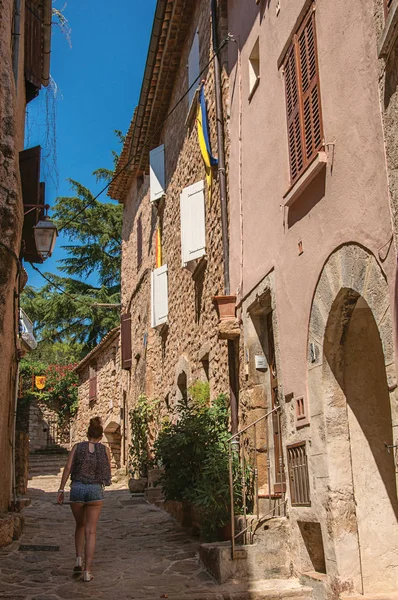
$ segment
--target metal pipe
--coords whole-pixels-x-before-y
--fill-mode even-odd
[[[254,442],[253,440],[254,446],[254,465],[255,493],[255,509],[257,517],[258,520],[259,518],[259,496],[258,473],[257,450],[257,438],[256,423],[254,426]]]
[[[280,409],[280,406],[277,406],[266,414],[259,418],[230,437],[228,441],[232,441],[235,438],[239,436],[253,426],[263,420],[267,418],[276,411]]]
[[[214,61],[214,67],[215,75],[214,79],[216,107],[217,136],[218,152],[218,170],[220,190],[221,212],[222,238],[224,266],[224,291],[225,295],[230,295],[229,252],[229,240],[228,223],[227,202],[226,179],[225,156],[224,124],[223,117],[222,94],[221,69],[219,56],[217,52]],[[217,29],[217,0],[211,0],[212,28],[212,40],[214,53],[219,49]]]
[[[15,507],[17,499],[16,472],[16,429],[17,407],[18,400],[19,382],[20,363],[18,359],[17,366],[15,388],[14,406],[13,417],[12,447],[12,496],[13,506]]]
[[[12,45],[12,66],[14,78],[15,83],[16,93],[18,93],[18,85],[19,63],[20,38],[21,36],[20,30],[21,12],[21,0],[15,0],[14,3],[13,28],[12,37],[13,38]]]
[[[235,557],[235,521],[234,502],[233,467],[233,452],[231,444],[229,444],[229,472],[230,494],[230,502],[231,524],[231,557],[233,561]]]
[[[232,434],[236,434],[238,430],[238,417],[239,395],[239,386],[237,377],[236,360],[237,353],[235,349],[236,347],[236,340],[228,340],[228,358],[229,378],[230,398],[231,420],[231,430]]]
[[[43,15],[43,64],[42,81],[42,85],[46,87],[49,85],[50,79],[50,65],[51,43],[52,12],[52,4],[51,0],[47,0],[44,2]]]

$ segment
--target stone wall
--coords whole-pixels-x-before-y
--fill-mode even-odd
[[[34,452],[51,448],[62,447],[69,448],[69,423],[66,423],[62,426],[59,421],[57,412],[36,399],[31,401],[29,409],[29,430],[30,452]]]
[[[11,476],[11,453],[13,404],[15,392],[16,364],[17,355],[16,344],[15,317],[17,308],[15,296],[18,290],[17,261],[10,251],[19,257],[23,216],[19,171],[18,153],[23,147],[24,108],[25,104],[24,93],[22,60],[23,54],[23,36],[21,36],[19,93],[17,98],[12,68],[12,20],[14,0],[0,0],[0,180],[0,240],[9,250],[0,244],[0,425],[0,512],[7,509],[10,496]],[[22,32],[24,23],[22,17]]]
[[[166,193],[164,201],[158,207],[149,202],[149,176],[145,176],[144,183],[139,187],[139,180],[134,180],[125,204],[123,224],[122,301],[124,311],[131,311],[133,362],[131,370],[123,373],[123,390],[131,409],[140,394],[160,401],[162,414],[171,414],[183,394],[182,385],[189,387],[196,380],[209,380],[212,398],[222,392],[228,393],[227,342],[218,340],[218,319],[212,296],[224,293],[219,181],[214,181],[211,202],[206,190],[206,259],[194,275],[181,265],[180,195],[184,188],[206,177],[199,146],[195,118],[187,123],[188,101],[186,97],[162,127],[160,143],[165,144]],[[179,69],[169,103],[169,111],[187,90],[186,64],[195,29],[199,30],[200,48],[200,62],[202,69],[212,55],[211,40],[211,23],[208,2],[197,2],[190,29],[185,41]],[[151,270],[156,267],[155,251],[156,228],[160,219],[162,223],[162,264],[168,265],[168,323],[162,328],[151,328]],[[212,62],[204,76],[212,152],[217,155],[214,79],[214,66]],[[143,262],[137,269],[137,220],[141,216],[143,231]],[[227,99],[227,78],[223,73],[224,99]]]
[[[71,444],[87,440],[87,431],[91,417],[101,417],[104,430],[103,444],[109,445],[111,451],[112,469],[118,469],[125,464],[124,454],[125,448],[122,442],[124,423],[123,406],[120,386],[121,370],[121,359],[119,331],[115,331],[103,346],[99,345],[77,368],[79,379],[79,403],[77,413],[71,423]],[[97,396],[95,401],[89,401],[89,383],[90,365],[96,365],[97,377]]]

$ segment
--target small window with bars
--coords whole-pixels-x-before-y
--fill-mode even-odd
[[[293,185],[316,156],[323,146],[323,133],[318,65],[314,9],[312,5],[297,33],[293,36],[293,40],[287,52],[284,68],[287,120],[289,154],[291,185]]]
[[[307,454],[306,453],[306,442],[300,442],[287,447],[287,451],[289,475],[291,502],[292,506],[311,506],[311,501],[309,479]]]

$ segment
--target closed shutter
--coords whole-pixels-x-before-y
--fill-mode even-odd
[[[164,144],[150,151],[150,201],[153,202],[162,198],[165,194],[165,153]]]
[[[35,146],[19,153],[19,164],[21,179],[23,202],[25,206],[37,205],[40,204],[40,170],[41,150],[41,146]]]
[[[191,261],[198,259],[206,254],[205,204],[204,189],[204,182],[200,181],[184,189],[181,194],[180,199],[181,231],[182,265],[184,266]]]
[[[142,235],[142,217],[141,214],[138,218],[137,223],[137,269],[139,269],[141,265],[142,261],[142,253],[143,249],[142,244],[143,246]]]
[[[284,65],[288,137],[291,184],[295,182],[323,146],[323,135],[318,67],[315,22],[315,13],[312,5],[310,10],[292,43],[288,51]]]
[[[196,30],[194,37],[191,48],[188,61],[188,88],[189,90],[188,95],[189,106],[190,106],[196,90],[200,83],[199,79],[200,71],[199,39],[199,35]],[[196,80],[196,85],[193,85],[194,83]],[[192,90],[190,89],[193,84]]]
[[[92,402],[96,401],[97,397],[97,369],[96,365],[90,365],[89,370],[89,401]]]
[[[151,294],[151,299],[152,327],[156,327],[167,322],[168,312],[168,278],[167,265],[164,265],[152,271]]]
[[[131,327],[131,313],[129,312],[121,315],[121,340],[122,362],[122,369],[130,369],[132,365],[132,350]]]

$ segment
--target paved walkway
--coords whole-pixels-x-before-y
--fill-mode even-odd
[[[30,495],[32,499],[32,505],[24,510],[26,521],[25,531],[21,539],[0,551],[0,599],[5,600],[78,600],[93,599],[98,600],[157,599],[161,598],[205,600],[259,598],[281,598],[277,582],[265,582],[262,589],[265,593],[247,592],[247,586],[218,586],[198,561],[198,540],[192,537],[167,514],[156,507],[146,504],[142,498],[132,498],[128,490],[115,486],[108,489],[98,529],[97,549],[93,566],[94,580],[89,583],[74,579],[71,574],[74,563],[73,520],[69,506],[58,506],[55,502],[59,481],[55,478],[44,479],[34,478],[31,483]],[[59,551],[19,551],[21,544],[59,546]],[[290,598],[295,595],[293,589]]]

